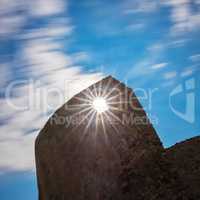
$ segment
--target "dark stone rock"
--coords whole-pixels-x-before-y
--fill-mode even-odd
[[[145,113],[133,92],[123,84],[111,77],[107,77],[101,81],[91,86],[87,89],[76,95],[58,110],[55,113],[49,120],[38,136],[35,143],[36,163],[39,193],[39,200],[46,200],[52,199],[65,200],[121,200],[125,199],[140,200],[146,199],[151,200],[175,200],[194,199],[193,197],[198,190],[198,186],[193,190],[188,188],[181,176],[190,173],[189,168],[184,168],[182,173],[176,168],[181,166],[181,164],[177,164],[174,155],[178,155],[181,160],[181,154],[169,149],[165,151],[154,129],[150,123]],[[110,109],[101,115],[97,115],[90,107],[90,99],[92,94],[99,95],[107,95],[107,99]],[[194,163],[199,163],[199,160],[195,157]],[[187,180],[193,179],[189,174]]]
[[[190,199],[200,199],[200,136],[193,138],[177,144],[167,149],[164,155],[165,159],[166,159],[171,163],[172,169],[176,170],[178,174],[179,178],[184,185],[188,192],[190,197],[194,197]]]

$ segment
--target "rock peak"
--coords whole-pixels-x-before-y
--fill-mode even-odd
[[[187,199],[188,192],[186,191],[181,179],[177,179],[177,174],[170,167],[172,162],[163,156],[164,149],[156,132],[139,102],[133,92],[125,85],[111,76],[107,76],[76,95],[54,113],[40,132],[36,140],[35,145],[36,164],[39,194],[39,200],[65,200],[108,200],[112,199],[119,200],[137,200],[153,198],[157,200],[163,199],[168,200],[180,199],[177,195],[182,195]],[[105,98],[110,109],[100,114],[95,111],[92,104],[93,99],[99,95]]]

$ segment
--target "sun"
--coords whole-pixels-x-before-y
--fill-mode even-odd
[[[99,115],[100,114],[108,110],[109,108],[105,98],[103,97],[98,97],[94,98],[94,99],[92,103],[92,106],[96,111]]]
[[[76,112],[71,116],[75,117],[78,116],[78,124],[81,124],[86,122],[86,125],[83,131],[83,137],[84,137],[90,127],[94,125],[96,127],[94,133],[95,137],[99,127],[101,127],[105,136],[106,139],[107,137],[107,127],[105,127],[109,124],[114,128],[116,132],[118,132],[117,128],[115,125],[116,121],[120,123],[120,119],[116,113],[117,112],[122,110],[117,106],[122,104],[121,94],[118,89],[118,84],[120,83],[116,83],[116,85],[112,85],[112,79],[109,79],[108,82],[103,83],[101,82],[98,84],[92,86],[87,89],[79,96],[75,96],[76,99],[75,104],[70,105],[70,110],[75,110]]]

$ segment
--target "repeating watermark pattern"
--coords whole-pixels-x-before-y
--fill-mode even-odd
[[[190,123],[194,123],[195,121],[195,79],[193,78],[186,80],[184,83],[180,84],[174,88],[171,92],[169,96],[169,105],[171,109],[177,116],[186,121]],[[178,95],[182,93],[184,95],[185,101],[185,108],[184,112],[182,112],[175,108],[172,104],[172,98],[177,96],[175,95]]]

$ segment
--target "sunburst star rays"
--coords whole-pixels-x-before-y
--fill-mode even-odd
[[[87,89],[80,94],[82,96],[76,95],[74,104],[69,106],[69,110],[76,110],[72,117],[81,116],[78,126],[75,129],[79,127],[80,124],[84,125],[83,133],[81,139],[82,141],[86,137],[88,130],[92,127],[94,128],[92,137],[96,138],[96,134],[100,134],[101,131],[104,136],[106,141],[108,140],[107,133],[108,135],[108,129],[112,127],[117,133],[117,128],[115,122],[120,123],[120,118],[116,114],[116,112],[123,112],[119,105],[128,102],[123,99],[122,91],[119,88],[119,84],[112,85],[110,78],[105,84],[101,82]],[[112,124],[113,122],[114,120],[114,124]],[[108,143],[109,141],[105,142]]]

